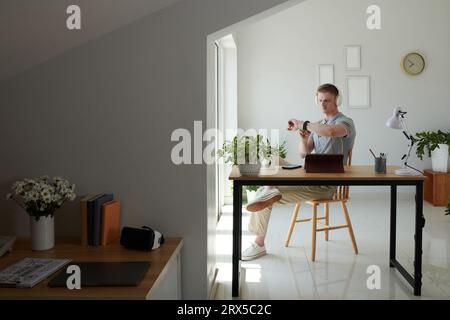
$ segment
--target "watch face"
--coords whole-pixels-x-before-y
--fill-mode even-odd
[[[419,54],[415,53],[411,53],[407,55],[406,55],[404,59],[403,60],[403,67],[405,71],[409,74],[413,75],[417,75],[421,73],[424,70],[425,64],[424,58]]]

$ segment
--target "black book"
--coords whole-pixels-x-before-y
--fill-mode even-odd
[[[93,200],[93,214],[92,212],[93,230],[92,245],[95,246],[99,246],[101,242],[101,237],[102,215],[102,204],[113,200],[113,194],[105,194]]]
[[[94,235],[94,201],[100,197],[104,195],[105,194],[99,194],[94,196],[87,201],[87,229],[88,245],[92,246],[93,245]]]

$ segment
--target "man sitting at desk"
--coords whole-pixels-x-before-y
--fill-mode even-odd
[[[331,84],[323,84],[316,91],[316,103],[324,114],[324,118],[316,123],[292,119],[288,121],[288,131],[294,131],[299,130],[299,153],[302,158],[313,151],[320,154],[344,154],[344,164],[347,164],[348,153],[353,147],[356,134],[353,120],[339,112],[338,107],[340,98],[338,88]],[[282,204],[288,204],[317,199],[331,199],[336,190],[336,186],[283,186],[277,187],[265,186],[259,188],[254,201],[247,205],[247,210],[255,213],[250,216],[249,231],[256,235],[254,243],[242,253],[242,260],[253,260],[266,254],[265,243],[265,238],[273,203],[278,202]]]

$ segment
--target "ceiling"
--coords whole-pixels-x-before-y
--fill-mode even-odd
[[[13,76],[81,44],[119,28],[135,20],[169,6],[182,0],[0,0],[0,81]],[[75,30],[69,31],[66,26],[66,21],[69,16],[66,12],[68,5],[77,4],[81,10],[81,30]]]

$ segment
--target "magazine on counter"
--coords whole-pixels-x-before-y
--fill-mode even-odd
[[[72,260],[68,259],[35,258],[34,258],[25,258],[0,271],[0,286],[3,287],[31,288],[57,271]]]

